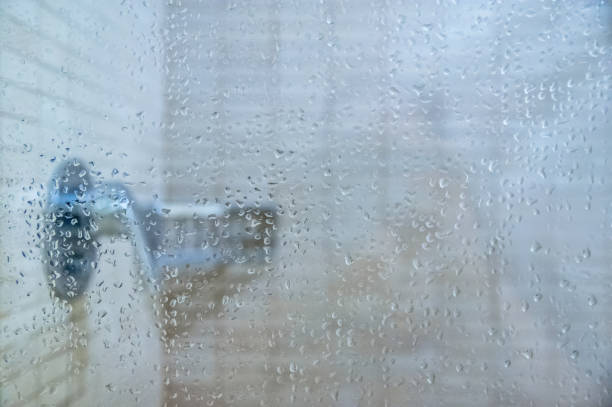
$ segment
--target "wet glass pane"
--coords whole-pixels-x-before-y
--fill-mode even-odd
[[[612,401],[611,249],[612,245],[611,133],[612,3],[606,0],[412,1],[319,1],[313,2],[185,0],[49,1],[2,0],[0,14],[0,406],[291,406],[609,406]]]

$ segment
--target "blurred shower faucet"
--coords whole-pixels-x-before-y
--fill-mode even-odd
[[[78,297],[84,293],[93,274],[98,268],[99,249],[101,245],[99,238],[103,236],[129,236],[136,248],[143,270],[153,280],[159,280],[165,271],[174,270],[181,273],[189,265],[191,270],[197,269],[203,272],[216,269],[225,264],[238,263],[262,264],[271,262],[274,232],[276,228],[277,211],[273,204],[146,205],[135,201],[127,188],[120,183],[95,182],[87,166],[81,160],[71,159],[62,163],[55,172],[50,182],[47,203],[45,209],[45,231],[43,239],[43,261],[46,275],[52,294],[61,299],[70,300]]]

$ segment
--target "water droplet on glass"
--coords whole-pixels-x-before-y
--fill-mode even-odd
[[[581,255],[583,259],[587,259],[591,257],[591,252],[589,248],[587,248],[582,250]]]
[[[529,360],[533,359],[534,355],[534,354],[533,350],[526,350],[522,352],[521,351],[521,356],[526,359]]]
[[[345,263],[348,267],[349,266],[352,264],[353,264],[353,260],[351,256],[349,255],[345,255],[345,259],[344,257]]]

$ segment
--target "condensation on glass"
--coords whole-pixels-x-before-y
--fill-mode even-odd
[[[122,406],[398,406],[402,405],[475,406],[610,406],[612,384],[612,231],[611,146],[612,4],[607,0],[469,1],[322,1],[318,2],[155,0],[94,1],[2,0],[0,8],[0,406]]]

